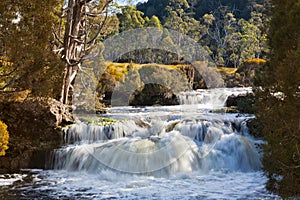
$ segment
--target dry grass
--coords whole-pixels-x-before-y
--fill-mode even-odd
[[[166,69],[171,70],[178,70],[184,67],[189,65],[187,64],[168,65],[162,64],[151,63],[147,64],[125,63],[118,63],[108,62],[106,63],[107,67],[106,72],[116,77],[117,80],[119,80],[124,77],[124,75],[128,73],[128,69],[130,68],[134,70],[138,70],[142,68],[143,67],[150,67],[157,66],[157,67]],[[225,75],[230,75],[234,74],[237,70],[237,68],[216,67],[215,67],[211,69],[215,69],[218,72]],[[248,62],[264,62],[262,61],[258,61],[255,60],[251,61]]]
[[[217,66],[216,71],[222,74],[230,75],[235,73],[237,70],[237,68],[230,68],[222,67],[218,67]]]

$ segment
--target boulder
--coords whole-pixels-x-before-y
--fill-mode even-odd
[[[137,90],[133,95],[130,101],[130,105],[133,106],[144,106],[163,105],[179,105],[179,103],[178,99],[176,95],[172,93],[172,91],[163,86],[156,84],[146,84],[141,90]]]
[[[254,109],[253,107],[255,99],[254,95],[253,93],[249,93],[247,94],[241,94],[237,96],[233,95],[229,96],[226,101],[226,107],[234,107],[241,113],[245,113],[252,114],[254,113]]]

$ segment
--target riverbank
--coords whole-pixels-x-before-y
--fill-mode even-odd
[[[72,115],[67,111],[66,107],[56,100],[48,98],[31,98],[29,99],[25,99],[21,101],[9,102],[2,102],[0,105],[0,117],[8,127],[9,137],[8,151],[7,149],[5,156],[0,157],[0,173],[14,173],[19,172],[20,169],[29,168],[37,168],[44,169],[48,154],[54,149],[59,147],[61,143],[61,131],[60,126],[72,123]]]

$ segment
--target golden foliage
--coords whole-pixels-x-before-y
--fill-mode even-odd
[[[234,74],[237,70],[237,68],[233,68],[223,67],[218,67],[217,66],[216,71],[222,74],[229,75]]]
[[[8,143],[9,135],[7,129],[7,125],[0,120],[0,156],[4,156],[5,154],[5,150],[9,149],[8,148]]]
[[[266,62],[266,60],[258,58],[253,58],[255,59],[249,59],[245,61],[245,63],[250,64],[258,64],[256,65],[261,64],[265,64]]]
[[[118,81],[122,79],[127,73],[128,72],[127,68],[128,64],[126,63],[112,63],[107,66],[106,72],[111,75],[114,76],[115,80]]]

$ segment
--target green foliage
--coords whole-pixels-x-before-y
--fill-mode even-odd
[[[137,10],[132,10],[131,13],[136,13],[140,12],[145,13],[145,21],[150,21],[143,26],[153,25],[159,27],[159,20],[163,27],[175,30],[190,37],[202,45],[212,57],[218,66],[237,67],[247,59],[260,58],[265,58],[268,48],[266,35],[269,18],[266,11],[269,7],[268,0],[262,0],[247,1],[229,0],[219,1],[203,0],[151,0],[137,5]],[[181,62],[181,52],[179,48],[175,55],[168,53],[161,53],[161,50],[155,51],[144,50],[144,53],[136,52],[132,52],[127,55],[130,59],[120,59],[121,62],[133,61],[139,63],[144,63],[138,57],[143,56],[147,62],[150,60],[161,63],[167,64],[177,62]],[[167,45],[178,45],[183,42],[180,38],[172,40],[169,36],[164,38]],[[134,23],[130,22],[126,27],[134,28]],[[161,59],[153,59],[158,51]],[[124,18],[119,18],[121,24],[127,22]],[[123,11],[123,17],[128,12]],[[158,19],[152,19],[157,16]]]
[[[0,120],[0,156],[4,156],[5,155],[5,151],[9,148],[8,147],[9,134],[7,130],[7,125]]]
[[[292,197],[299,198],[300,194],[300,139],[299,135],[300,131],[300,41],[300,5],[299,1],[292,0],[284,1],[273,0],[273,15],[269,34],[271,48],[270,61],[257,76],[257,85],[262,86],[262,90],[257,90],[256,111],[257,120],[263,126],[262,131],[263,138],[269,143],[264,148],[265,152],[263,162],[265,171],[269,178],[267,186],[268,189],[279,194],[284,198]]]
[[[120,26],[119,30],[120,32],[132,29],[139,28],[143,28],[146,22],[146,21],[143,17],[143,13],[140,11],[131,6],[123,6],[121,9],[121,13],[118,13],[117,16],[120,22]]]
[[[261,10],[268,3],[264,0],[253,0],[249,1],[231,0],[224,0],[220,1],[214,0],[187,0],[181,2],[188,2],[190,6],[184,10],[198,20],[204,15],[208,13],[214,13],[221,6],[223,6],[232,9],[230,10],[235,10],[235,13],[238,19],[243,18],[247,20],[251,17],[250,15],[251,11],[256,10]],[[158,16],[162,21],[167,15],[166,7],[170,5],[171,0],[149,0],[145,2],[137,4],[137,9],[143,12],[146,16],[150,18],[154,15]]]

